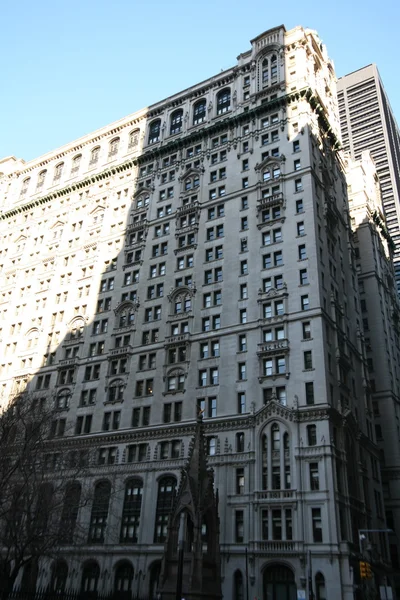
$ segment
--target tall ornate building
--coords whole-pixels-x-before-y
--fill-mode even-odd
[[[288,32],[282,25],[256,37],[234,67],[169,98],[29,163],[11,157],[1,162],[1,200],[0,385],[3,399],[25,390],[52,403],[58,412],[52,431],[61,451],[79,451],[90,472],[76,485],[93,491],[93,502],[80,510],[76,520],[87,525],[87,534],[78,546],[64,544],[58,562],[44,561],[36,584],[99,591],[121,590],[156,595],[169,517],[181,471],[187,458],[199,411],[203,411],[209,462],[219,494],[221,579],[224,598],[243,599],[247,585],[250,597],[290,598],[309,587],[319,600],[351,599],[358,582],[359,530],[386,528],[366,362],[363,349],[355,251],[352,240],[344,165],[337,151],[339,123],[333,66],[316,32],[298,27]],[[378,584],[389,556],[384,535],[377,540],[375,571]],[[49,473],[58,473],[56,452],[48,462]]]

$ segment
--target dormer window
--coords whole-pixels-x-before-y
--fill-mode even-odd
[[[171,116],[170,127],[170,135],[172,135],[181,132],[182,128],[183,120],[183,110],[179,109],[179,110],[174,111]]]
[[[20,197],[22,197],[26,195],[30,182],[30,176],[23,181],[20,194]]]
[[[56,182],[60,180],[61,179],[64,166],[64,163],[59,163],[55,168],[53,182]]]
[[[115,138],[110,142],[109,149],[108,158],[112,158],[116,156],[117,155],[119,146],[120,138]]]
[[[129,149],[134,148],[138,145],[139,141],[139,137],[140,131],[139,129],[136,129],[129,134],[129,142],[128,147]]]
[[[75,156],[72,161],[71,174],[71,176],[75,175],[79,172],[82,155],[80,154],[76,156]]]
[[[94,148],[93,148],[91,152],[91,156],[89,164],[91,166],[96,165],[99,159],[100,149],[100,147],[98,146]]]
[[[39,173],[38,178],[37,185],[36,189],[39,190],[43,187],[45,180],[47,172],[47,170],[44,170]]]
[[[206,118],[206,101],[207,100],[203,99],[195,103],[193,109],[193,125],[201,124],[201,123],[205,122]]]
[[[160,139],[161,121],[162,120],[158,119],[149,124],[149,134],[148,143],[151,144],[158,142]]]
[[[231,92],[230,88],[226,88],[217,93],[217,115],[221,115],[227,112],[231,109]]]

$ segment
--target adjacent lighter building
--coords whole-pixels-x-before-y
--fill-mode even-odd
[[[284,600],[311,586],[318,600],[353,599],[358,584],[359,530],[386,527],[364,348],[355,253],[352,240],[344,165],[338,152],[339,127],[334,68],[316,32],[299,27],[287,32],[282,25],[257,36],[233,68],[27,164],[13,158],[2,160],[0,336],[0,384],[3,399],[25,390],[54,404],[57,414],[52,431],[61,451],[78,453],[90,470],[79,485],[93,491],[93,504],[82,510],[77,519],[87,525],[87,536],[77,549],[72,536],[51,569],[45,559],[36,584],[75,590],[125,591],[139,595],[156,595],[170,508],[196,425],[197,413],[202,410],[210,464],[219,493],[221,575],[224,598],[242,599],[248,582],[250,596]],[[378,537],[374,567],[377,584],[387,571],[388,555],[385,536]],[[57,452],[48,459],[49,473],[57,473]]]
[[[380,463],[383,485],[387,527],[392,530],[389,537],[391,560],[394,573],[399,573],[399,541],[397,536],[400,526],[400,480],[399,476],[400,456],[400,366],[399,328],[400,308],[399,301],[396,291],[392,259],[393,253],[393,244],[387,228],[384,215],[379,182],[374,162],[369,152],[364,150],[359,161],[348,160],[346,169],[349,195],[349,202],[352,226],[355,236],[356,266],[358,275],[360,292],[360,304],[365,342],[365,349],[369,375],[377,443],[381,449]],[[396,593],[400,595],[400,578],[395,575]],[[382,534],[369,534],[370,541]]]
[[[393,113],[376,65],[371,64],[339,79],[338,84],[338,93],[339,109],[343,148],[354,160],[360,160],[363,150],[369,150],[375,163],[382,191],[382,199],[386,217],[388,229],[397,249],[394,254],[394,262],[397,290],[400,295],[400,132]]]

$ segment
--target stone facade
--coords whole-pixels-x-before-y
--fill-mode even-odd
[[[390,554],[394,574],[399,571],[399,552],[396,532],[400,526],[400,515],[399,511],[400,499],[399,474],[400,454],[399,415],[399,366],[400,362],[399,345],[399,324],[400,306],[396,291],[395,276],[392,259],[393,253],[393,242],[386,225],[379,181],[375,165],[370,153],[366,150],[359,161],[348,160],[346,169],[347,175],[352,228],[355,234],[356,267],[358,275],[360,291],[360,305],[365,345],[365,355],[368,367],[377,443],[380,449],[380,459],[387,527],[392,530],[389,534]],[[369,535],[373,549],[377,538],[383,534],[376,533]],[[400,579],[395,576],[396,594],[400,595]]]
[[[362,319],[343,161],[337,151],[339,127],[334,69],[316,32],[299,27],[287,32],[282,25],[264,33],[251,41],[251,49],[240,55],[236,66],[182,92],[29,163],[11,157],[2,161],[1,198],[0,389],[4,400],[25,389],[52,402],[59,412],[53,431],[63,451],[79,451],[91,470],[81,485],[88,489],[109,490],[106,514],[96,516],[90,505],[80,512],[79,521],[87,524],[87,536],[79,546],[65,547],[57,567],[68,588],[87,590],[129,589],[139,595],[156,593],[170,509],[199,413],[202,409],[209,457],[219,495],[222,590],[225,598],[244,598],[247,548],[249,595],[279,598],[278,588],[289,594],[306,587],[309,574],[317,599],[351,599],[358,575],[358,529],[385,528],[379,471],[366,364],[360,331]],[[46,562],[37,585],[56,585]],[[376,551],[382,566],[387,560],[386,539],[380,539]],[[137,499],[129,511],[127,497]]]

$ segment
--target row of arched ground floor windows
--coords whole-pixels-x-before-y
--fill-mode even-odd
[[[135,578],[135,570],[130,560],[122,560],[116,564],[113,575],[113,592],[124,592],[128,593],[149,595],[150,598],[155,598],[157,594],[157,588],[161,566],[160,560],[153,562],[146,575],[140,571]],[[263,597],[269,600],[297,600],[297,586],[293,570],[285,565],[277,563],[268,566],[262,573],[263,589]],[[100,566],[95,559],[84,562],[82,568],[80,590],[83,594],[102,592],[101,585],[102,580]],[[69,568],[67,562],[62,559],[53,563],[51,573],[50,590],[59,593],[66,591],[68,584]],[[244,600],[246,596],[246,582],[244,572],[238,569],[233,573],[232,590],[232,600]],[[326,600],[325,578],[321,572],[317,572],[313,580],[315,600]],[[142,591],[137,588],[145,581]]]
[[[289,567],[279,564],[272,564],[265,569],[262,576],[263,582],[263,598],[270,600],[297,600],[297,586],[294,573]],[[233,577],[233,593],[232,600],[243,600],[247,597],[246,592],[246,582],[244,574],[240,570],[236,570]],[[325,579],[322,573],[317,572],[314,579],[314,596],[315,600],[326,600],[325,585]]]

